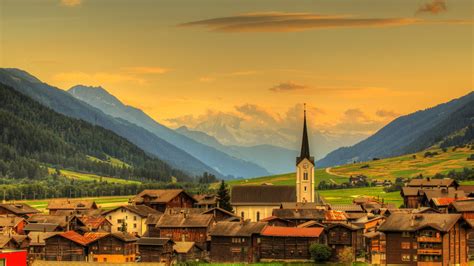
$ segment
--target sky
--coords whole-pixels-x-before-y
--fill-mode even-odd
[[[302,112],[302,103],[307,103],[310,127],[329,135],[350,135],[365,136],[373,133],[398,116],[436,105],[467,94],[473,89],[474,6],[469,0],[226,0],[0,0],[0,67],[12,67],[24,69],[45,82],[65,90],[77,84],[101,86],[127,104],[140,108],[159,122],[174,128],[185,125],[191,128],[211,130],[212,126],[221,123],[239,123],[254,129],[268,127],[277,130],[284,125],[291,125]]]

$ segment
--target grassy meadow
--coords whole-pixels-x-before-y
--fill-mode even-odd
[[[80,198],[83,199],[90,200],[94,200],[99,206],[100,207],[106,210],[111,209],[118,206],[123,205],[128,203],[128,200],[133,196],[105,196],[103,197],[90,197]],[[46,208],[47,206],[49,201],[54,199],[43,199],[39,200],[35,200],[15,201],[18,202],[22,202],[27,204],[41,211],[46,212]]]
[[[355,163],[329,168],[319,168],[315,169],[315,177],[317,185],[323,180],[339,184],[347,181],[350,176],[362,174],[373,180],[393,180],[397,177],[412,178],[421,174],[424,176],[431,176],[437,173],[446,173],[452,170],[461,170],[465,167],[474,168],[474,161],[467,161],[467,158],[474,152],[467,148],[459,148],[453,151],[452,147],[445,152],[440,149],[429,149],[430,152],[436,152],[439,154],[432,157],[424,157],[425,151],[413,154],[373,161]],[[402,204],[402,199],[399,192],[392,192],[388,193],[384,192],[382,187],[369,187],[365,188],[357,188],[326,190],[318,191],[329,203],[341,204],[344,203],[351,203],[353,198],[360,196],[371,196],[383,198],[387,202],[396,204],[398,206]],[[289,173],[279,175],[259,177],[250,179],[232,180],[227,182],[230,186],[237,185],[260,185],[266,183],[270,183],[274,185],[295,185],[295,173]],[[474,181],[468,181],[462,184],[470,184],[474,185]]]
[[[82,173],[74,171],[68,170],[60,169],[60,175],[70,179],[73,179],[85,181],[91,181],[104,182],[122,184],[138,184],[142,183],[140,181],[123,179],[111,177],[101,176],[94,174],[86,173]],[[56,170],[52,168],[48,168],[48,172],[52,173],[56,172]]]

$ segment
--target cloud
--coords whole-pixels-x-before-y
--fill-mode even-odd
[[[416,10],[416,14],[425,13],[437,14],[439,13],[446,12],[447,10],[447,6],[445,0],[433,0],[432,2],[426,3],[419,7],[417,11]]]
[[[82,0],[61,0],[60,3],[63,6],[69,7],[73,7],[78,6],[82,4]]]
[[[265,13],[247,13],[234,16],[215,18],[184,23],[177,26],[186,27],[200,26],[205,27],[212,31],[221,32],[291,32],[315,29],[337,28],[360,27],[380,27],[399,26],[417,24],[420,20],[413,18],[359,18],[343,15],[322,15],[307,13],[293,13],[271,12]]]
[[[289,81],[287,82],[283,82],[276,85],[268,89],[271,91],[276,92],[299,91],[297,90],[300,90],[308,89],[308,87],[304,85],[294,83],[294,82]]]
[[[396,111],[386,110],[377,110],[376,113],[377,116],[384,118],[390,118],[397,117],[401,114],[394,112]]]
[[[131,67],[123,68],[124,71],[129,73],[136,74],[162,74],[166,73],[170,71],[170,69],[159,67],[142,67],[138,66],[140,67]]]

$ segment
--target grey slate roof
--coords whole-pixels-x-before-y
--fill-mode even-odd
[[[166,238],[150,237],[142,237],[138,239],[137,243],[138,245],[155,246],[162,246],[170,242],[174,243],[173,242],[170,238]]]
[[[436,214],[430,213],[416,214],[394,213],[388,217],[384,223],[382,223],[378,230],[383,232],[390,231],[388,232],[401,231],[416,231],[421,229],[425,227],[431,227],[442,232],[446,232],[461,218],[461,214]]]
[[[25,231],[46,232],[54,232],[59,226],[58,224],[44,223],[29,223],[31,224],[27,224],[24,228]]]
[[[240,222],[220,222],[215,225],[210,232],[210,236],[235,236],[248,237],[254,234],[259,234],[263,229],[266,225],[266,223],[260,222],[252,222],[246,221],[242,223]]]
[[[25,214],[29,214],[40,213],[40,211],[32,207],[27,204],[23,203],[3,203],[5,204],[0,204],[0,208],[4,208],[13,213],[19,215]]]
[[[291,186],[258,185],[241,185],[232,187],[231,194],[231,205],[279,205],[283,202],[296,202],[296,191],[295,187]]]
[[[284,209],[274,209],[273,212],[273,216],[284,219],[288,220],[297,219],[320,220],[324,220],[325,218],[325,212],[324,210],[304,209],[300,210]]]

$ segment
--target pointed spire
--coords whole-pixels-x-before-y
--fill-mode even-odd
[[[307,129],[306,114],[306,102],[304,105],[304,120],[303,129],[302,142],[300,155],[297,159],[297,164],[302,160],[306,158],[307,159],[311,161],[315,160],[310,156],[310,152],[309,145]]]

